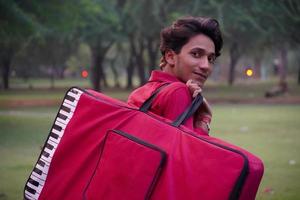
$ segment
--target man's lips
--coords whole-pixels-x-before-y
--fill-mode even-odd
[[[204,74],[199,72],[192,72],[195,74],[200,77],[202,78],[200,79],[206,80],[207,78],[208,77]]]

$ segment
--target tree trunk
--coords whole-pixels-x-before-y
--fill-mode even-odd
[[[120,85],[118,72],[115,66],[115,59],[111,60],[110,64],[111,68],[114,78],[115,84],[114,82],[114,87],[116,88],[120,88]]]
[[[281,91],[286,92],[288,89],[287,80],[286,82],[287,70],[288,65],[287,52],[288,54],[286,47],[283,45],[280,50],[280,55],[279,72],[279,77],[280,75],[279,82],[279,87],[283,90]]]
[[[50,89],[54,89],[55,85],[54,84],[54,77],[55,71],[54,66],[53,64],[50,68],[49,72],[50,84]]]
[[[142,37],[139,41],[138,46],[139,44],[139,50],[140,51],[136,52],[136,62],[137,66],[138,74],[140,81],[140,85],[141,85],[145,84],[146,80],[145,75],[145,66],[144,66],[145,64],[143,55],[144,51],[144,45]]]
[[[258,79],[262,78],[261,77],[261,65],[262,57],[260,56],[256,56],[254,60],[254,77]]]
[[[99,67],[99,71],[101,79],[103,86],[103,87],[107,88],[108,86],[106,75],[106,74],[103,68],[103,62],[104,58],[103,56],[101,63],[98,67]]]
[[[298,64],[298,81],[297,82],[299,86],[300,84],[300,64]]]
[[[99,91],[101,91],[101,82],[102,74],[100,69],[102,68],[103,56],[99,53],[98,48],[91,48],[92,52],[91,51],[92,55],[92,83],[94,90]]]
[[[299,86],[300,84],[300,59],[298,56],[298,81],[297,82]]]
[[[13,58],[15,54],[15,50],[14,49],[9,47],[7,48],[4,46],[0,46],[2,47],[0,57],[0,65],[2,72],[2,81],[3,87],[6,91],[7,90],[10,88],[9,82],[10,74],[10,70]]]
[[[106,87],[108,86],[106,79],[106,75],[103,69],[103,62],[106,54],[110,47],[112,46],[113,42],[109,42],[108,44],[104,45],[101,40],[100,38],[96,43],[96,45],[91,45],[92,63],[91,69],[92,73],[92,83],[94,90],[99,91],[101,91],[102,87],[101,83],[103,83],[103,86]]]
[[[130,47],[130,52],[128,64],[126,68],[127,74],[127,83],[126,88],[129,89],[133,88],[133,79],[134,69],[136,65],[135,59],[134,59],[136,55],[135,54],[135,50],[133,38],[132,36],[129,37]]]
[[[132,54],[130,54],[129,60],[128,64],[126,68],[127,74],[127,84],[126,88],[129,89],[133,88],[133,82],[132,78],[133,79],[134,68],[135,64],[134,66],[134,60]]]
[[[145,84],[146,80],[145,75],[144,60],[142,56],[144,55],[139,55],[141,54],[137,55],[136,60],[137,58],[136,64],[137,62],[138,77],[139,75],[140,85],[141,85]]]
[[[157,42],[152,38],[148,37],[147,40],[147,49],[149,60],[149,75],[151,74],[151,70],[152,72],[156,67],[157,54],[158,46]]]
[[[9,77],[10,69],[11,65],[12,57],[8,56],[7,57],[3,57],[2,64],[2,78],[3,88],[6,90],[10,89],[9,88]]]
[[[238,48],[238,44],[235,42],[231,45],[230,50],[230,60],[229,77],[228,81],[229,85],[233,85],[235,78],[235,68],[237,63],[240,56]]]

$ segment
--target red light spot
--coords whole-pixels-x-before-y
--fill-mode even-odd
[[[87,78],[88,76],[88,71],[87,70],[83,70],[81,73],[81,75],[83,78]]]

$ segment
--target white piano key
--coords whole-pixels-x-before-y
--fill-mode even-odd
[[[39,176],[41,177],[37,177],[43,180],[46,180],[47,174],[43,173]]]
[[[63,129],[62,132],[63,132],[64,128],[65,130],[66,124],[64,124],[58,121],[55,121],[55,124],[59,126]]]
[[[52,159],[55,149],[52,149],[52,150],[46,147],[45,146],[44,151],[50,154],[49,158],[50,156],[51,158]]]
[[[25,191],[25,195],[27,199],[32,200],[37,200],[39,196],[40,195],[36,193],[34,194],[31,193],[26,190]]]
[[[72,118],[73,113],[69,114],[68,112],[68,115],[64,115],[66,114],[66,111],[65,113],[62,109],[59,113],[66,116],[66,118],[64,119],[59,116],[58,116],[56,120],[66,125],[69,123],[71,116]]]
[[[56,120],[61,123],[67,125],[69,121],[68,119],[64,120],[64,119],[58,117]]]
[[[64,101],[63,104],[63,105],[71,110],[71,112],[74,112],[75,108],[75,106],[76,104],[77,106],[77,102],[75,105],[72,105],[71,105]],[[68,99],[68,101],[69,101],[69,100]]]
[[[61,114],[66,116],[69,121],[72,117],[73,115],[73,112],[71,112],[69,113],[63,110],[60,110],[59,113],[61,113]]]
[[[49,166],[50,164],[50,163],[52,159],[49,155],[49,157],[45,157],[44,155],[41,155],[41,158],[45,163],[46,161]]]
[[[40,179],[39,179],[31,174],[30,178],[34,180],[35,181],[36,181],[42,186],[44,186],[45,182],[46,181],[44,181]]]
[[[40,194],[42,190],[42,186],[38,185],[40,186],[36,186],[32,184],[29,182],[27,182],[27,186],[28,186],[36,191],[37,194],[38,192],[38,196]]]
[[[47,143],[48,143],[54,147],[56,149],[58,145],[59,144],[52,141],[53,140],[48,140]],[[50,138],[52,138],[51,136]]]
[[[32,171],[32,175],[41,180],[45,181],[46,179],[41,176],[43,175],[40,175],[34,171]]]
[[[48,174],[49,166],[47,165],[42,166],[38,164],[37,163],[36,168],[42,171],[44,175],[45,174]]]
[[[56,134],[59,135],[60,139],[63,135],[64,133],[64,130],[59,131],[53,128],[51,131]]]
[[[76,94],[71,91],[70,91],[66,94],[74,98],[78,101],[80,97],[80,95]]]
[[[67,99],[65,99],[64,102],[65,103],[70,105],[74,107],[76,107],[77,103],[76,99],[74,102],[73,102]]]
[[[48,141],[52,140],[51,141],[57,144],[59,144],[59,143],[61,139],[61,137],[58,137],[57,139],[51,136],[50,136],[48,140]]]

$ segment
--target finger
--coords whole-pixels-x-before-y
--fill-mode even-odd
[[[195,90],[193,94],[193,98],[194,98],[203,91],[201,90],[203,89],[199,88]]]
[[[193,81],[191,79],[187,81],[186,84],[188,86],[189,86],[193,85]]]

